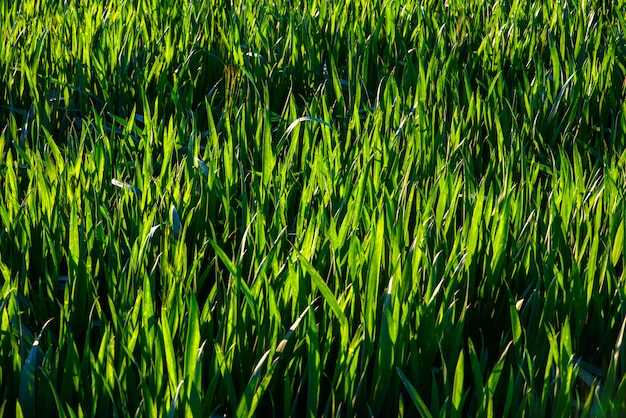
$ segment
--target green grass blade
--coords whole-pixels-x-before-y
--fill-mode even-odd
[[[410,398],[416,408],[422,417],[427,418],[432,418],[432,415],[416,389],[401,370],[396,366],[396,371],[409,395]]]
[[[348,321],[342,309],[333,293],[314,267],[307,261],[305,257],[296,250],[295,250],[299,257],[298,260],[309,274],[313,285],[318,289],[321,294],[323,299],[328,305],[339,322],[342,346],[343,345],[348,343]]]
[[[461,414],[464,398],[463,394],[464,390],[464,373],[465,369],[464,360],[464,353],[465,352],[461,351],[458,359],[454,375],[453,387],[452,394],[451,403],[453,410],[453,416],[460,416]]]
[[[23,413],[25,417],[36,417],[36,411],[37,399],[35,387],[35,375],[37,360],[37,356],[39,348],[39,344],[44,331],[51,322],[52,318],[45,322],[39,334],[33,342],[28,355],[22,367],[19,392],[19,399],[23,409]]]

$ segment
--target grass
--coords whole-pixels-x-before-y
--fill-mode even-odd
[[[8,416],[128,416],[268,416],[619,416],[626,413],[624,226],[626,219],[626,4],[622,1],[350,1],[340,6],[321,1],[298,2],[278,0],[216,2],[133,0],[100,2],[26,0],[0,3],[0,292],[0,414]]]

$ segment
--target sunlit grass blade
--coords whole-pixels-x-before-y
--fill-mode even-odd
[[[285,362],[283,356],[287,355],[285,348],[301,322],[306,316],[311,305],[308,305],[305,309],[290,327],[277,346],[275,350],[276,357],[272,360],[271,364],[267,366],[267,370],[263,375],[263,370],[266,366],[268,359],[271,359],[271,350],[266,351],[256,365],[245,389],[238,406],[236,413],[237,416],[254,416],[256,409],[270,382],[273,378],[279,362]]]
[[[304,258],[304,256],[295,250],[298,255],[298,262],[301,263],[311,278],[312,283],[319,291],[325,303],[327,303],[336,318],[339,322],[341,341],[342,345],[347,344],[348,338],[348,321],[342,309],[333,293],[314,267]]]
[[[181,380],[176,388],[167,416],[169,418],[174,418],[176,415],[179,398],[180,392],[183,386],[185,380]]]
[[[453,410],[452,415],[459,416],[461,415],[462,408],[464,400],[464,387],[465,389],[464,380],[464,353],[465,352],[461,351],[457,362],[454,375],[454,379],[452,393],[451,403]]]
[[[195,297],[191,296],[188,302],[189,306],[187,335],[184,350],[184,378],[186,386],[186,413],[197,413],[198,411],[192,407],[192,398],[195,398],[198,394],[199,389],[196,385],[196,370],[198,366],[198,359],[201,337],[200,333],[199,314],[198,305]]]

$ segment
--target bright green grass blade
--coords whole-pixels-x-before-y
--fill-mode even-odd
[[[398,324],[400,320],[397,307],[393,304],[394,288],[394,278],[390,278],[384,298],[382,317],[382,323],[380,329],[380,335],[378,341],[378,353],[375,369],[373,402],[375,414],[380,414],[387,399],[387,395],[390,389],[389,386],[392,380],[393,368],[395,361],[396,344],[398,332]]]
[[[283,134],[278,143],[277,149],[280,149],[282,145],[291,133],[297,126],[303,122],[314,122],[319,123],[327,127],[332,130],[332,125],[325,121],[321,119],[313,117],[307,116],[303,116],[293,121],[288,127]]]
[[[370,356],[374,349],[376,331],[376,322],[378,310],[378,297],[380,270],[381,259],[384,249],[384,227],[385,223],[384,216],[380,216],[373,232],[374,240],[370,242],[370,254],[369,258],[370,262],[365,290],[364,315],[364,321],[366,340],[365,352]]]
[[[262,150],[262,167],[263,185],[267,188],[271,180],[275,174],[276,159],[272,145],[272,139],[269,119],[269,112],[266,112],[266,116],[264,121],[265,125],[264,133],[262,141],[263,141]]]
[[[264,375],[262,373],[268,359],[271,359],[271,350],[266,351],[256,365],[246,387],[237,407],[236,416],[245,417],[249,417],[254,416],[255,412],[262,397],[273,378],[275,370],[280,362],[284,362],[285,348],[291,338],[295,332],[302,320],[307,314],[312,305],[308,305],[285,334],[276,348],[275,352],[277,356],[273,361]]]
[[[464,352],[460,350],[460,354],[457,363],[454,375],[453,387],[452,394],[451,403],[453,410],[453,416],[460,416],[464,400],[463,392],[464,388]]]
[[[15,417],[18,418],[28,418],[36,416],[34,414],[29,416],[24,414],[23,409],[19,400],[17,400],[15,406]]]
[[[513,339],[513,343],[517,350],[521,350],[522,346],[522,327],[518,311],[518,302],[514,302],[511,297],[509,304],[509,310],[511,322],[511,327]]]
[[[351,213],[352,221],[352,228],[356,230],[359,226],[359,224],[362,220],[361,214],[364,202],[365,192],[367,185],[368,181],[368,175],[370,164],[372,160],[370,159],[365,165],[362,169],[362,172],[358,181],[357,190],[356,195],[353,202],[352,215]]]
[[[192,398],[193,392],[198,390],[195,384],[196,370],[198,363],[198,357],[201,339],[200,330],[198,305],[195,296],[190,296],[188,300],[188,308],[189,306],[186,342],[184,349],[184,378],[187,386],[186,395],[187,403]],[[193,411],[188,408],[187,412]]]
[[[502,211],[497,222],[497,228],[493,237],[493,256],[490,263],[492,276],[491,275],[490,280],[500,280],[499,276],[504,262],[504,255],[508,241],[508,234],[510,207],[510,197],[508,194],[504,199]]]
[[[308,320],[308,326],[306,335],[307,351],[307,382],[308,386],[307,395],[307,415],[313,416],[318,414],[320,401],[320,390],[323,366],[321,348],[322,344],[320,338],[318,327],[314,313],[311,311],[307,314]]]
[[[142,319],[142,324],[141,328],[151,345],[154,341],[154,329],[156,320],[155,316],[154,293],[153,286],[151,282],[151,278],[145,274],[143,282],[141,311]]]
[[[76,322],[81,328],[85,326],[89,317],[88,296],[88,278],[86,274],[85,263],[84,259],[86,250],[83,236],[85,235],[81,234],[82,223],[79,227],[78,202],[75,200],[72,204],[70,217],[69,234],[68,270],[71,283],[71,295],[72,307],[71,312],[67,312]]]
[[[78,278],[78,267],[81,259],[80,248],[80,242],[78,222],[77,205],[75,202],[71,207],[69,235],[69,267],[72,273],[70,278],[75,281],[78,280],[82,280],[85,278]]]
[[[620,223],[615,235],[612,246],[611,258],[611,262],[613,266],[617,266],[617,265],[620,260],[623,250],[624,242],[624,222],[623,219]]]
[[[209,242],[215,251],[216,254],[219,258],[224,264],[230,274],[234,277],[238,277],[236,265],[232,261],[220,246],[213,240],[209,238]]]
[[[220,373],[225,381],[227,391],[230,405],[233,411],[236,411],[238,406],[237,403],[237,398],[235,390],[234,382],[224,354],[222,349],[216,343],[215,348],[216,359],[219,369]]]
[[[325,282],[316,270],[306,259],[301,253],[294,249],[294,250],[299,256],[298,260],[309,274],[313,285],[319,290],[324,300],[328,305],[339,322],[341,338],[341,345],[343,346],[348,343],[348,321],[342,309],[333,293]]]
[[[238,268],[215,241],[210,238],[208,241],[214,249],[218,257],[225,265],[227,269],[237,283],[237,289],[242,292],[253,313],[253,319],[257,320],[259,316],[258,311],[258,307],[255,298],[246,282],[244,281]],[[245,236],[247,236],[246,232]]]
[[[169,382],[170,391],[175,392],[177,397],[180,389],[180,383],[176,389],[178,374],[178,370],[175,351],[168,319],[161,316],[159,323],[159,334],[165,357],[167,369],[167,374]]]
[[[176,415],[179,397],[182,386],[183,388],[184,380],[181,380],[176,388],[174,396],[171,402],[169,410],[167,416],[167,418],[174,418]]]
[[[475,197],[476,201],[471,220],[471,223],[468,235],[466,259],[467,266],[474,265],[476,261],[474,255],[478,245],[479,239],[480,227],[482,223],[483,207],[485,198],[483,185],[480,190]]]
[[[491,399],[497,392],[496,391],[505,363],[505,359],[512,342],[510,342],[503,351],[498,361],[494,367],[489,375],[486,386]]]
[[[268,350],[263,355],[255,367],[249,381],[239,402],[236,412],[236,416],[243,417],[250,417],[254,415],[254,411],[259,398],[257,398],[255,403],[255,398],[257,395],[256,391],[263,367],[265,367],[267,361],[272,351]],[[266,376],[271,374],[271,370],[270,370]]]
[[[6,264],[0,260],[0,273],[2,273],[3,280],[3,284],[0,288],[0,297],[3,301],[8,295],[11,289],[8,284],[11,283],[11,272]]]

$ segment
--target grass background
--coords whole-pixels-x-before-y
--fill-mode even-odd
[[[276,0],[218,2],[135,0],[101,2],[26,0],[0,3],[0,389],[2,414],[31,416],[55,410],[57,415],[274,415],[617,416],[626,411],[624,244],[626,169],[626,11],[624,1],[348,1],[341,4]]]

